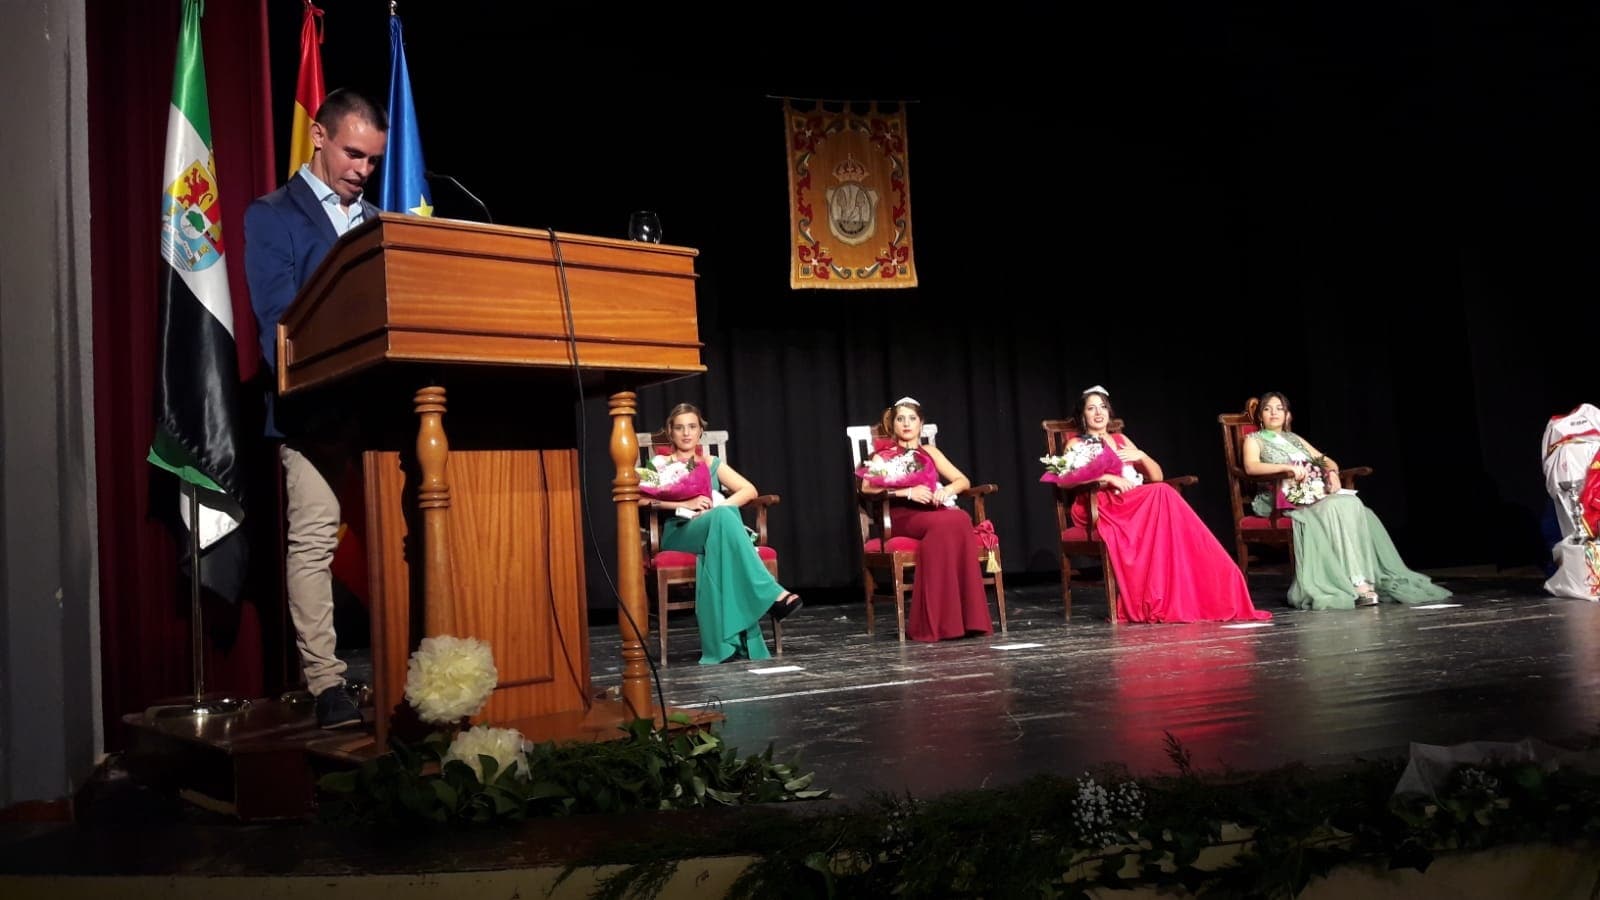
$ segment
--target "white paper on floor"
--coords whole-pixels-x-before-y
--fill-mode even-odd
[[[1025,649],[1042,647],[1043,643],[1030,642],[1026,643],[1018,643],[997,645],[993,645],[991,649],[1000,650],[1008,650]]]
[[[1269,622],[1251,622],[1247,623],[1239,623],[1223,625],[1222,628],[1237,629],[1244,629],[1268,627],[1273,627],[1273,623]]]
[[[1422,605],[1412,606],[1411,609],[1421,610],[1432,609],[1457,608],[1463,604],[1449,603],[1435,603]]]
[[[785,665],[765,668],[754,668],[747,671],[755,674],[767,675],[803,671],[803,667],[796,665]]]

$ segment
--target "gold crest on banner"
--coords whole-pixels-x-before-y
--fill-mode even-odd
[[[863,115],[849,105],[834,112],[819,104],[814,111],[798,111],[786,99],[784,106],[789,161],[788,170],[791,229],[791,288],[909,288],[917,285],[912,239],[910,191],[904,103],[894,112],[883,112],[874,102]]]

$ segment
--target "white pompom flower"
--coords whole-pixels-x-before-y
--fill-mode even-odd
[[[491,783],[509,772],[514,772],[514,777],[525,777],[529,771],[525,753],[525,739],[517,729],[476,726],[455,737],[443,761],[458,760],[471,767],[479,780],[483,780],[482,763],[479,756],[489,756],[497,762],[496,774]]]
[[[405,697],[423,721],[434,724],[453,724],[480,711],[497,685],[498,675],[488,643],[476,639],[448,636],[425,638],[409,659]]]

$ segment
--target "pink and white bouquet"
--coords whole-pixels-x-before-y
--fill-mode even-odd
[[[891,442],[879,442],[873,456],[855,470],[855,475],[871,486],[887,490],[895,490],[921,486],[936,491],[939,486],[939,473],[931,456],[921,448],[907,449]],[[955,496],[945,497],[945,506],[955,505]]]
[[[931,457],[922,449],[905,449],[893,444],[879,449],[864,464],[856,469],[855,474],[872,486],[890,490],[919,486],[926,486],[932,489],[938,487],[938,473]]]
[[[699,496],[711,496],[710,467],[703,458],[698,456],[688,461],[678,460],[670,455],[653,455],[645,466],[635,468],[640,481],[639,488],[641,493],[653,499],[667,501],[683,501]]]
[[[1106,474],[1119,474],[1123,472],[1124,464],[1114,449],[1098,437],[1089,437],[1067,449],[1063,454],[1046,456],[1039,458],[1047,469],[1039,481],[1065,487],[1070,487],[1086,483]]]

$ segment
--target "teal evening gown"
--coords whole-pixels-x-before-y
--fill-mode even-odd
[[[707,510],[690,520],[675,515],[664,519],[661,549],[696,554],[695,612],[701,639],[701,665],[715,665],[742,654],[751,660],[771,658],[759,623],[784,592],[759,557],[737,507],[724,505]],[[721,459],[711,458],[711,490],[720,492],[719,468]]]

